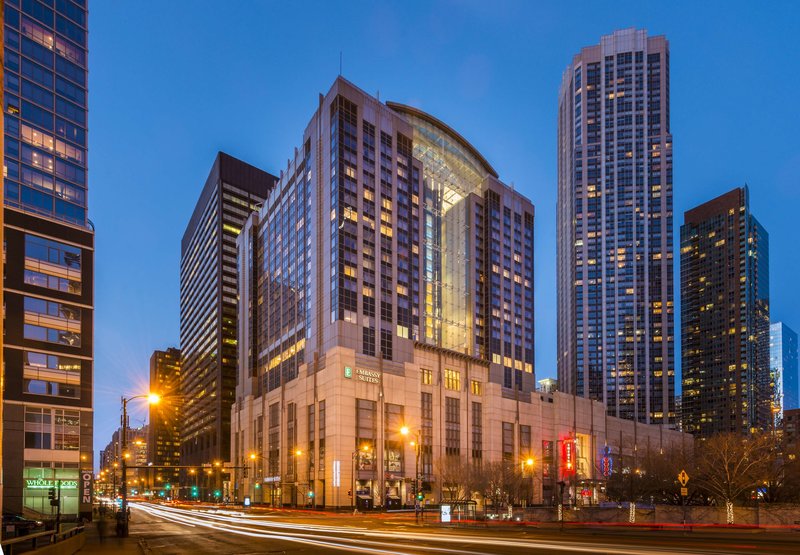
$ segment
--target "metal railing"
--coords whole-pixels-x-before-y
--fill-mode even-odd
[[[13,555],[15,546],[22,547],[29,547],[35,550],[37,547],[57,543],[71,537],[84,532],[84,526],[78,526],[63,532],[58,532],[54,530],[34,533],[21,536],[1,541],[2,552],[6,555]],[[27,545],[29,541],[31,545]]]

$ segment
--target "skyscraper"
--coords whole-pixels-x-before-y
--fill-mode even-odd
[[[681,230],[681,320],[683,388],[682,392],[683,430],[701,437],[723,432],[748,433],[771,426],[771,392],[770,384],[768,234],[750,212],[747,187],[735,189],[686,212]]]
[[[800,408],[800,377],[798,373],[798,335],[784,323],[778,322],[770,325],[770,371],[775,390],[773,394],[776,407],[782,411]]]
[[[62,513],[91,515],[91,500],[79,495],[83,470],[91,471],[93,464],[93,356],[94,230],[87,216],[87,15],[85,1],[31,2],[5,2],[3,27],[5,50],[3,69],[4,118],[3,226],[4,242],[4,326],[3,457],[3,513],[50,514],[48,486],[62,479]]]
[[[228,460],[230,448],[230,407],[235,394],[237,359],[237,294],[236,239],[248,215],[262,203],[275,182],[275,177],[220,151],[216,158],[181,242],[180,299],[180,334],[182,359],[181,394],[183,401],[183,418],[181,446],[181,464],[197,465]]]
[[[148,461],[156,466],[180,466],[180,429],[182,421],[182,397],[180,397],[181,363],[181,351],[172,347],[164,351],[155,350],[150,359],[150,391],[158,393],[162,397],[159,403],[149,405],[149,419],[147,445],[148,449]],[[168,473],[165,469],[160,469],[161,476],[167,476],[174,481],[180,476],[178,470]]]
[[[664,36],[648,37],[646,31],[627,29],[602,37],[600,44],[582,49],[565,71],[559,95],[557,240],[558,244],[558,379],[561,390],[604,402],[609,415],[650,423],[674,423],[674,342],[672,190],[672,142],[669,106],[669,45]]]

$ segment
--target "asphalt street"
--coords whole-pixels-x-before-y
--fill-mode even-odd
[[[167,555],[237,554],[352,553],[397,555],[426,554],[467,554],[484,555],[530,553],[568,554],[583,553],[618,555],[659,554],[795,554],[800,552],[800,532],[730,531],[684,532],[641,529],[577,529],[539,528],[530,526],[448,527],[432,523],[417,526],[412,515],[359,515],[281,511],[264,514],[246,513],[240,510],[195,509],[134,502],[130,534],[140,536],[152,553]]]

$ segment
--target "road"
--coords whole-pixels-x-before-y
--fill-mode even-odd
[[[419,526],[414,523],[413,516],[380,517],[376,515],[341,515],[282,512],[254,515],[235,510],[203,510],[142,503],[134,503],[130,534],[141,536],[153,553],[161,555],[217,555],[349,553],[392,555],[496,555],[527,553],[568,554],[583,553],[617,555],[662,554],[796,554],[800,549],[800,532],[686,532],[608,529],[604,530],[578,530],[538,529],[533,527],[449,528],[431,524]]]

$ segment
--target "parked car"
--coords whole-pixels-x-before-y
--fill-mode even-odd
[[[40,520],[33,520],[25,518],[21,515],[9,514],[5,514],[3,517],[3,527],[4,531],[8,530],[8,527],[13,527],[15,534],[26,534],[36,529],[44,526],[44,522]]]

